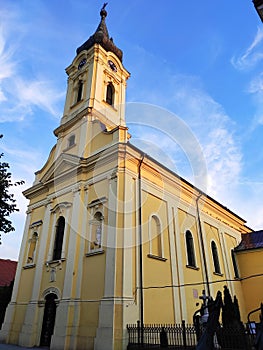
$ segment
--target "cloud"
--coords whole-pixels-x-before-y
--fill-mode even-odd
[[[11,77],[15,75],[15,69],[16,65],[14,61],[12,61],[12,57],[13,53],[11,49],[6,47],[6,40],[4,36],[4,32],[3,25],[1,25],[0,28],[0,88],[0,102],[5,100],[7,99],[3,90],[2,84],[4,79],[10,78]]]
[[[173,107],[190,128],[200,144],[206,164],[208,177],[207,190],[210,195],[217,196],[220,200],[225,200],[229,191],[229,186],[233,187],[237,182],[242,170],[242,154],[240,145],[235,130],[235,125],[222,106],[217,102],[203,89],[202,85],[197,78],[182,76],[175,76],[172,84],[175,92],[173,95]]]
[[[15,59],[15,53],[19,52],[23,47],[23,40],[20,38],[16,40],[16,37],[9,33],[11,25],[11,23],[6,19],[0,27],[0,105],[1,109],[0,116],[0,123],[6,122],[23,121],[27,115],[32,115],[35,108],[37,108],[47,112],[53,116],[58,117],[60,114],[62,97],[64,97],[64,92],[62,93],[54,86],[51,81],[32,76],[32,72],[28,71],[21,72],[20,62]],[[12,17],[8,19],[12,22],[13,18]],[[24,39],[26,41],[26,35]]]
[[[175,75],[168,80],[163,90],[158,85],[158,101],[168,109],[148,104],[130,104],[134,107],[128,107],[127,120],[132,136],[131,142],[133,143],[134,137],[141,142],[138,146],[143,149],[158,160],[174,170],[180,175],[202,190],[223,203],[229,203],[229,189],[234,190],[239,186],[239,182],[242,176],[243,164],[243,156],[240,143],[236,133],[236,125],[226,113],[223,107],[208,94],[203,87],[198,77],[182,75]],[[150,95],[144,98],[150,102],[153,96],[157,95],[157,90],[152,89]],[[159,92],[165,91],[165,95]]]
[[[37,151],[22,144],[20,144],[21,148],[11,147],[7,144],[7,140],[3,138],[0,145],[1,152],[4,152],[4,156],[3,160],[10,164],[10,171],[12,175],[12,182],[24,180],[26,184],[10,187],[10,193],[13,193],[19,211],[12,214],[10,218],[15,229],[15,231],[8,234],[2,235],[2,241],[3,243],[0,247],[0,254],[1,258],[18,259],[19,246],[22,239],[23,231],[25,223],[25,216],[28,204],[28,200],[23,196],[22,192],[31,186],[34,180],[34,172],[43,165],[46,156]],[[13,144],[12,143],[9,139],[9,144]]]
[[[242,55],[238,57],[232,56],[231,61],[232,65],[237,69],[241,70],[248,69],[255,66],[257,64],[261,61],[263,60],[262,44],[263,38],[263,29],[262,27],[258,27],[255,37],[252,42]]]
[[[49,81],[37,80],[31,82],[21,78],[22,79],[16,79],[15,85],[15,89],[19,102],[22,107],[31,109],[34,105],[35,106],[50,113],[53,116],[57,117],[59,113],[59,109],[57,105],[63,96],[64,98],[64,91],[63,93],[56,91]]]
[[[258,125],[262,125],[263,123],[263,73],[259,73],[254,79],[252,79],[247,90],[252,96],[253,98],[254,104],[256,109],[254,117],[251,124],[250,131],[253,131]]]

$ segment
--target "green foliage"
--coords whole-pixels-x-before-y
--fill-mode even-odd
[[[16,205],[16,201],[13,194],[9,193],[10,187],[20,185],[24,183],[24,181],[20,181],[12,183],[11,177],[11,173],[9,170],[10,167],[8,163],[1,161],[4,155],[2,152],[0,156],[0,232],[8,233],[15,230],[9,218],[10,214],[19,210]],[[1,243],[1,234],[0,236],[0,245]],[[0,134],[0,138],[4,137]]]

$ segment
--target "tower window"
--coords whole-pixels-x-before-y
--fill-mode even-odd
[[[186,246],[187,252],[188,266],[195,267],[196,267],[195,256],[194,247],[194,243],[192,235],[190,231],[186,231]]]
[[[68,147],[73,147],[71,146],[75,145],[75,135],[71,135],[68,139]]]
[[[61,259],[63,242],[64,233],[65,225],[65,218],[62,216],[60,216],[57,222],[55,239],[54,243],[53,256],[53,260],[57,260]]]
[[[220,274],[221,274],[220,266],[219,261],[218,252],[217,247],[214,241],[212,241],[211,246],[212,255],[213,259],[214,267],[214,272]]]
[[[83,82],[81,79],[78,84],[77,95],[77,102],[81,101],[82,97],[83,87]]]
[[[112,83],[109,83],[107,86],[106,97],[106,101],[108,104],[113,106],[114,104],[114,97],[115,91],[114,87]]]

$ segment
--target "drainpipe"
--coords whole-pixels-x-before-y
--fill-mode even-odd
[[[143,346],[143,337],[144,315],[144,309],[143,288],[143,262],[142,241],[142,204],[141,173],[141,168],[145,155],[144,153],[143,153],[138,166],[138,202],[139,208],[138,208],[139,230],[139,278],[140,300],[140,312],[141,330],[141,334],[140,332],[141,337],[140,341],[142,346]]]
[[[203,194],[201,193],[199,193],[196,200],[197,216],[199,232],[201,245],[201,249],[204,266],[205,272],[205,282],[207,290],[208,295],[209,297],[211,296],[210,291],[209,279],[208,274],[207,264],[205,251],[203,238],[203,234],[202,229],[200,215],[199,206],[198,204],[199,200]]]

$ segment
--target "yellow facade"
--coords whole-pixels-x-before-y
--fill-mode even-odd
[[[233,296],[237,295],[240,305],[244,306],[241,281],[235,278],[230,252],[241,240],[241,233],[250,232],[242,219],[148,156],[128,142],[130,137],[125,122],[124,109],[126,84],[129,74],[121,62],[121,56],[115,45],[107,47],[95,42],[91,47],[87,41],[67,69],[68,85],[64,114],[58,127],[54,132],[57,137],[57,142],[43,168],[37,172],[35,182],[24,194],[30,200],[13,294],[0,337],[4,342],[28,346],[46,345],[55,350],[92,350],[125,349],[127,344],[127,324],[134,323],[141,318],[141,299],[144,301],[143,315],[145,323],[179,323],[183,320],[191,324],[193,315],[200,306],[199,297],[204,290],[213,297],[227,284]],[[101,23],[93,37],[95,41],[99,29],[104,36],[105,10],[101,10]],[[241,306],[241,317],[245,320],[247,309]],[[50,330],[47,325],[49,321],[54,323]]]
[[[263,231],[256,231],[248,234],[244,236],[239,246],[235,248],[235,254],[236,266],[238,277],[241,281],[241,286],[244,298],[245,307],[248,315],[250,312],[249,321],[260,322],[260,310],[253,312],[255,310],[260,308],[261,303],[263,303],[263,235]]]

